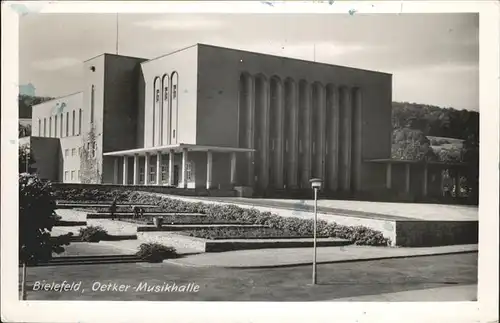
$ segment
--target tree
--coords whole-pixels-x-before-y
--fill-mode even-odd
[[[32,130],[32,129],[31,125],[28,124],[24,125],[20,123],[19,125],[18,136],[20,138],[24,137],[31,136]]]
[[[19,175],[19,261],[23,268],[22,289],[22,300],[26,299],[25,285],[26,283],[26,265],[34,265],[41,262],[45,262],[51,259],[53,252],[57,254],[64,251],[64,246],[69,244],[72,233],[52,238],[50,233],[57,220],[57,216],[55,212],[55,201],[50,182],[43,182],[35,175],[23,173]]]
[[[32,106],[35,105],[54,99],[51,97],[44,97],[34,96],[23,94],[19,94],[18,96],[19,112],[19,118],[31,118],[32,114]]]
[[[32,150],[28,145],[24,145],[19,147],[19,152],[18,156],[19,162],[19,173],[30,173],[30,174],[36,171],[36,169],[33,165],[36,161]]]

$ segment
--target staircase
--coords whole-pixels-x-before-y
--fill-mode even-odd
[[[94,256],[61,256],[52,258],[49,262],[40,263],[34,266],[51,266],[74,265],[84,265],[107,264],[134,263],[144,262],[144,260],[135,255],[98,255]]]

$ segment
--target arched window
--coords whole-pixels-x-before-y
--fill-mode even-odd
[[[170,122],[171,130],[171,144],[177,143],[178,133],[177,128],[178,130],[178,93],[179,79],[178,74],[175,70],[171,75],[171,82],[170,80],[171,88],[171,102],[170,106],[171,114]]]
[[[46,128],[46,118],[44,118],[43,125],[43,135],[45,138],[47,133],[46,132],[47,129]]]
[[[38,118],[38,135],[41,136],[42,134],[41,120],[42,119]]]
[[[154,95],[153,101],[152,114],[152,146],[154,146],[160,142],[159,137],[159,113],[159,109],[161,102],[160,103],[161,91],[160,79],[159,77],[155,77],[153,82],[154,88],[153,96]]]
[[[57,132],[58,126],[58,117],[56,114],[54,117],[54,133],[55,137],[58,137],[58,130]]]
[[[170,142],[170,134],[169,136],[170,130],[169,120],[170,108],[170,93],[169,89],[170,85],[170,79],[168,74],[164,74],[162,78],[162,87],[163,91],[162,96],[162,101],[160,107],[160,144],[162,145]],[[165,129],[166,126],[166,131]]]
[[[49,117],[49,137],[53,136],[52,135],[52,117]]]

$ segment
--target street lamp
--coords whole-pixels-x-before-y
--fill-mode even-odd
[[[316,272],[317,244],[317,199],[318,191],[321,189],[322,181],[321,179],[314,178],[310,180],[311,185],[314,191],[314,210],[313,233],[313,267],[312,280],[312,284],[315,285],[317,281],[316,276]]]

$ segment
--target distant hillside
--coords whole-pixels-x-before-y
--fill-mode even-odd
[[[409,127],[421,130],[427,136],[463,139],[463,140],[470,139],[475,141],[479,141],[479,113],[475,111],[462,110],[458,110],[451,108],[443,108],[429,105],[404,102],[393,102],[392,107],[392,119],[393,129]]]
[[[475,162],[478,157],[479,137],[479,113],[474,111],[460,110],[420,104],[403,102],[393,102],[392,119],[393,131],[392,158],[415,160],[423,159],[456,162],[462,161]]]
[[[35,105],[39,104],[52,99],[54,98],[49,97],[44,97],[32,96],[21,94],[18,96],[19,108],[19,117],[20,119],[27,118],[31,118],[32,114],[32,106]]]

